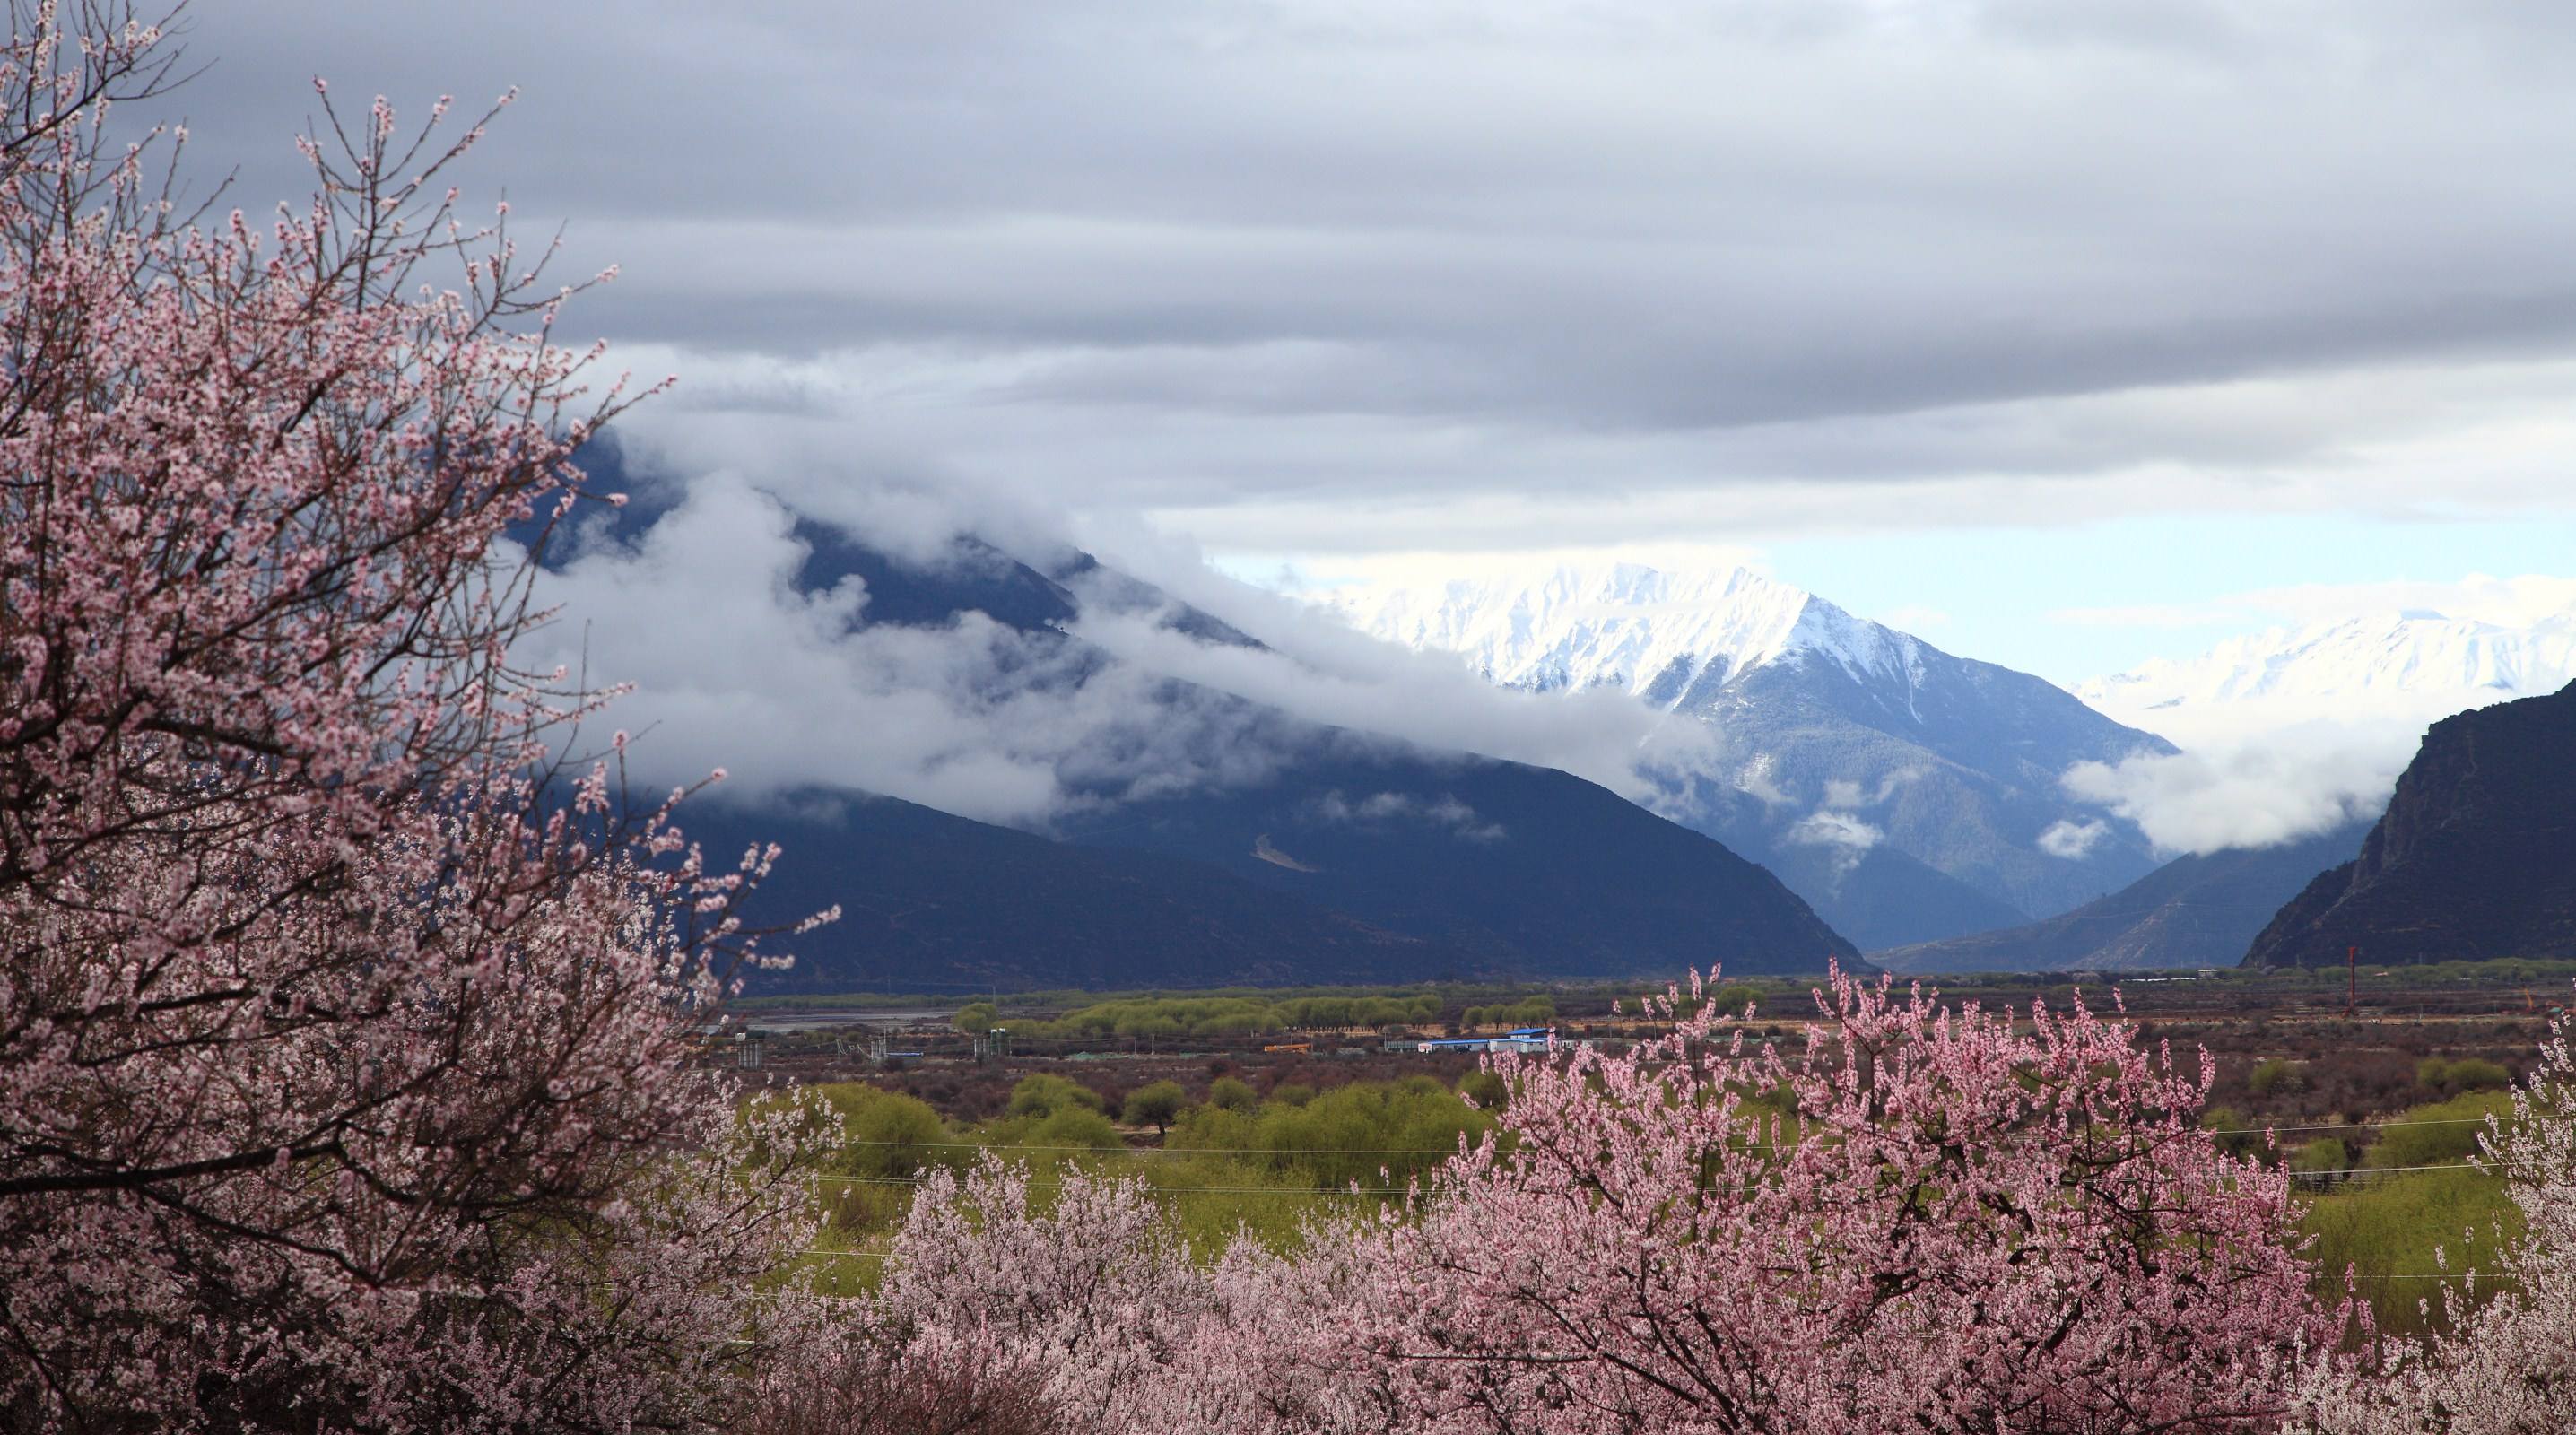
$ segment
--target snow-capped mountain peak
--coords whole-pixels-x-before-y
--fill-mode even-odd
[[[1814,657],[1838,663],[1856,677],[1901,677],[1919,665],[1916,640],[1860,618],[1806,591],[1745,569],[1668,570],[1623,562],[1561,565],[1524,575],[1460,579],[1433,586],[1354,585],[1331,589],[1321,599],[1355,628],[1406,646],[1459,653],[1498,684],[1545,690],[1613,687],[1636,693],[1688,690],[1705,673],[1729,678],[1774,663]]]
[[[2076,688],[2085,701],[2114,712],[2176,715],[2257,705],[2367,716],[2379,710],[2427,717],[2503,699],[2554,692],[2576,678],[2576,608],[2519,628],[2417,608],[2274,629],[2223,642],[2197,658],[2152,661]]]
[[[2135,879],[2155,865],[2144,836],[2059,790],[2058,777],[2071,766],[2168,749],[2157,739],[2114,723],[2041,678],[1954,656],[1778,580],[1740,568],[1662,569],[1634,563],[1577,563],[1417,586],[1353,585],[1319,596],[1353,626],[1384,641],[1458,655],[1493,682],[1525,689],[1607,689],[1628,693],[1705,735],[1688,773],[1675,773],[1661,810],[1764,863],[1850,935],[1876,947],[2010,924],[2016,915],[2054,914]],[[2077,828],[2095,835],[2071,849],[2049,835]]]

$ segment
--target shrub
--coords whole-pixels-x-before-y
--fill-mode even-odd
[[[2417,1085],[2446,1097],[2471,1092],[2501,1090],[2512,1085],[2511,1073],[2500,1064],[2483,1058],[2443,1059],[2435,1056],[2419,1063],[2416,1074]]]
[[[1177,1083],[1169,1080],[1157,1080],[1130,1093],[1124,1104],[1123,1119],[1130,1125],[1153,1125],[1159,1135],[1166,1134],[1172,1121],[1187,1104],[1186,1093]]]
[[[2486,1132],[2484,1117],[2511,1114],[2511,1099],[2508,1093],[2477,1093],[2409,1109],[2393,1120],[2398,1123],[2384,1127],[2370,1150],[2369,1165],[2381,1167],[2415,1167],[2463,1162],[2478,1152],[2480,1139]]]
[[[2272,1057],[2258,1063],[2249,1074],[2247,1082],[2248,1091],[2259,1100],[2304,1090],[2309,1082],[2305,1064]]]
[[[2232,1107],[2212,1107],[2204,1112],[2201,1121],[2202,1128],[2217,1133],[2215,1138],[2222,1150],[2239,1157],[2251,1157],[2263,1150],[2266,1144],[2263,1137],[2244,1114]]]
[[[933,1108],[917,1098],[862,1083],[837,1083],[816,1089],[839,1120],[841,1144],[826,1157],[826,1168],[836,1174],[882,1178],[908,1178],[933,1161],[957,1158],[963,1151]]]
[[[2305,1142],[2292,1154],[2286,1164],[2288,1170],[2301,1174],[2327,1174],[2344,1172],[2352,1165],[2352,1152],[2341,1138],[2326,1136]]]
[[[1222,1075],[1210,1084],[1207,1100],[1208,1104],[1226,1110],[1250,1113],[1258,1108],[1259,1101],[1250,1086],[1238,1078]]]
[[[1105,1103],[1098,1093],[1058,1076],[1040,1073],[1023,1078],[1014,1088],[1005,1111],[1006,1116],[1043,1118],[1068,1109],[1085,1109],[1095,1112],[1105,1112]]]
[[[1458,1084],[1459,1093],[1473,1102],[1478,1110],[1488,1112],[1501,1112],[1508,1098],[1508,1085],[1501,1076],[1488,1068],[1467,1073]]]

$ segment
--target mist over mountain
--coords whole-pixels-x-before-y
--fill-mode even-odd
[[[1745,570],[1678,572],[1616,562],[1427,586],[1361,585],[1332,589],[1321,598],[1362,632],[1417,648],[1455,653],[1497,685],[1538,692],[1620,690],[1709,734],[1717,757],[1660,798],[1666,812],[1769,865],[1840,928],[1884,945],[1930,940],[2053,914],[2131,882],[2159,864],[2138,826],[2064,791],[2059,779],[2074,764],[2172,754],[2163,738],[2117,724],[2041,678],[1953,655],[1791,586]]]
[[[2354,820],[2376,817],[2430,724],[2453,713],[2555,690],[2576,677],[2576,613],[2560,580],[2529,577],[2512,580],[2474,579],[2451,585],[2392,583],[2363,594],[2289,592],[2249,595],[2249,601],[2330,614],[2302,625],[2279,626],[2225,641],[2195,657],[2154,661],[2076,685],[2075,691],[2100,710],[2181,743],[2183,754],[2085,764],[2066,776],[2070,791],[2135,821],[2162,850],[2205,853],[2297,841]],[[2470,612],[2363,605],[2364,598],[2441,599],[2444,592]]]
[[[1064,544],[1016,554],[970,531],[901,545],[873,542],[737,483],[711,479],[593,520],[556,555],[547,587],[588,660],[636,679],[619,711],[651,724],[631,750],[648,771],[684,781],[700,756],[727,762],[726,799],[699,809],[729,845],[776,821],[791,851],[755,915],[779,923],[839,901],[851,916],[798,940],[799,972],[761,981],[795,986],[1174,985],[1466,975],[1660,976],[1721,961],[1735,971],[1812,971],[1859,953],[1766,870],[1631,801],[1656,720],[1626,696],[1547,697],[1501,692],[1439,661],[1293,652]],[[1629,795],[1512,754],[1557,752],[1632,785]],[[1452,732],[1499,737],[1503,755],[1435,745],[1416,735]],[[1336,719],[1385,714],[1410,731],[1370,731]]]

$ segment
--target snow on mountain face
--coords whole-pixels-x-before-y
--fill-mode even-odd
[[[1367,586],[1334,590],[1321,600],[1363,633],[1410,647],[1456,653],[1496,684],[1535,690],[1614,688],[1707,731],[1712,765],[1664,792],[1657,809],[1763,862],[1832,921],[1876,944],[1925,940],[2062,911],[2137,878],[2155,865],[2142,835],[2059,791],[2058,777],[2076,762],[2113,762],[2166,746],[2156,738],[2118,725],[2039,678],[1948,654],[1799,589],[1744,570],[1663,571],[1634,564],[1595,564],[1416,588]],[[2090,824],[2107,838],[2070,848],[2050,835]]]
[[[1432,588],[1352,585],[1324,595],[1326,604],[1361,631],[1408,647],[1460,653],[1499,685],[1545,690],[1615,687],[1641,695],[1656,687],[1675,695],[1694,689],[1705,673],[1724,679],[1809,653],[1838,664],[1858,680],[1905,678],[1920,668],[1919,644],[1909,636],[1861,619],[1807,592],[1745,570],[1678,572],[1623,563],[1559,566],[1536,578],[1465,579]]]
[[[2415,610],[2273,630],[2224,642],[2198,658],[2156,661],[2076,687],[2086,702],[2148,724],[2186,723],[2224,709],[2273,709],[2287,716],[2399,716],[2424,720],[2502,700],[2552,693],[2576,678],[2576,608],[2521,628]]]

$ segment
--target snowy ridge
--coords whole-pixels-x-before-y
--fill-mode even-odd
[[[1670,571],[1629,563],[1557,566],[1531,576],[1461,579],[1434,587],[1355,585],[1328,590],[1319,600],[1361,631],[1409,647],[1460,653],[1497,684],[1543,690],[1613,687],[1642,695],[1666,678],[1665,690],[1678,696],[1711,670],[1722,681],[1769,664],[1815,657],[1835,662],[1859,679],[1913,681],[1921,672],[1921,645],[1912,637],[1855,617],[1821,598],[1745,569]]]
[[[2556,691],[2576,678],[2576,608],[2519,628],[2417,610],[2272,630],[2228,641],[2193,659],[2155,661],[2077,686],[2076,695],[2097,706],[2142,714],[2254,704],[2299,705],[2349,704],[2363,711],[2385,708],[2454,710]]]

